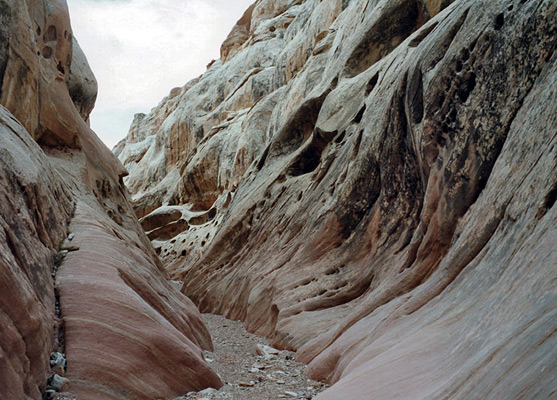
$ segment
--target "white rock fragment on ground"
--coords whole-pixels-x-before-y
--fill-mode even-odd
[[[279,350],[275,349],[270,346],[262,344],[257,344],[256,347],[256,354],[266,357],[270,357],[277,356],[280,352]]]
[[[58,392],[63,392],[68,391],[70,386],[70,380],[57,374],[54,374],[51,379],[48,386]]]
[[[219,391],[213,388],[208,388],[199,392],[198,393],[198,394],[206,396],[209,395],[214,395]]]

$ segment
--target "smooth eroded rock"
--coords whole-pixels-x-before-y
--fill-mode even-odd
[[[143,158],[126,158],[138,146],[130,135],[119,157],[130,168],[129,183],[139,212],[170,205],[198,211],[217,210],[211,221],[156,244],[173,278],[184,280],[184,292],[204,311],[243,320],[249,331],[272,337],[274,346],[298,350],[298,359],[309,363],[309,376],[337,383],[318,398],[544,398],[550,396],[552,385],[550,359],[555,358],[553,326],[555,290],[549,283],[556,279],[551,241],[555,236],[555,57],[557,17],[556,3],[547,0],[515,1],[336,1],[274,2],[259,0],[248,22],[234,29],[221,60],[212,64],[204,75],[184,87],[181,94],[164,101],[133,128],[150,134],[141,141]]]
[[[66,2],[62,0],[0,0],[0,214],[0,397],[8,399],[41,399],[51,373],[67,375],[53,380],[57,390],[67,390],[67,379],[71,380],[70,390],[82,399],[172,398],[189,390],[220,386],[222,382],[202,359],[201,350],[211,348],[211,340],[194,305],[166,281],[168,277],[133,212],[123,180],[127,171],[88,126],[88,118],[96,96],[96,81],[72,34]],[[49,360],[52,351],[66,353],[68,364]]]

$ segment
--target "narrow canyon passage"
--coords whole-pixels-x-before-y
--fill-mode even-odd
[[[209,330],[213,339],[214,352],[204,351],[205,358],[220,376],[225,384],[220,390],[208,389],[198,392],[192,392],[174,400],[212,399],[243,400],[280,399],[284,398],[297,399],[312,399],[329,385],[308,379],[303,373],[304,365],[294,360],[294,353],[285,350],[279,351],[269,346],[268,339],[247,332],[240,321],[231,321],[221,316],[209,314],[202,314],[202,318]]]
[[[557,370],[557,251],[557,111],[557,1],[549,0],[255,0],[224,41],[218,60],[212,61],[202,75],[175,89],[147,114],[137,113],[127,136],[111,152],[92,131],[89,117],[97,96],[97,83],[71,28],[66,0],[0,0],[0,383],[0,399],[65,400],[230,400],[311,399],[315,400],[554,399]]]

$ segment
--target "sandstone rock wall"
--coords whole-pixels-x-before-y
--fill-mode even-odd
[[[269,336],[277,346],[298,350],[298,359],[309,363],[309,376],[337,383],[321,399],[354,398],[550,398],[555,367],[555,254],[551,244],[555,237],[556,150],[556,61],[557,5],[551,0],[510,1],[328,0],[271,2],[260,0],[233,30],[222,59],[214,62],[202,76],[175,92],[148,115],[137,119],[128,138],[118,146],[118,155],[130,172],[129,183],[139,217],[172,276],[184,281],[183,291],[203,310],[242,320],[250,331]]]
[[[73,203],[68,187],[56,172],[38,146],[24,129],[6,109],[0,106],[0,189],[1,196],[0,228],[0,380],[3,384],[1,389],[2,397],[15,399],[28,397],[39,399],[49,371],[49,361],[50,351],[53,347],[53,335],[55,300],[51,269],[53,261],[53,253],[58,251],[58,244],[66,235],[66,226],[73,210]]]
[[[189,391],[223,384],[202,357],[202,349],[211,349],[211,340],[196,308],[185,296],[167,282],[167,276],[133,213],[122,178],[128,172],[88,127],[88,118],[96,97],[96,81],[72,34],[66,2],[62,0],[1,0],[0,5],[0,197],[0,397],[14,399],[41,399],[51,375],[50,355],[53,350],[65,353],[67,368],[55,371],[70,378],[70,391],[80,399],[136,399],[173,398]]]

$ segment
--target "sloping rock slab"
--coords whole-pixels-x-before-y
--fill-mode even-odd
[[[76,238],[71,243],[80,249],[70,253],[58,273],[61,306],[65,325],[66,350],[68,362],[68,376],[72,383],[72,391],[82,399],[143,399],[166,398],[209,387],[219,387],[221,382],[202,357],[202,349],[212,349],[210,338],[193,303],[168,283],[149,257],[138,248],[129,246],[107,227],[100,212],[80,201],[71,228]]]
[[[0,106],[0,383],[1,397],[8,399],[39,398],[45,386],[50,352],[52,351],[52,328],[54,321],[54,290],[51,276],[52,256],[59,242],[65,236],[65,226],[73,207],[67,189],[38,146],[27,132],[4,107]]]

